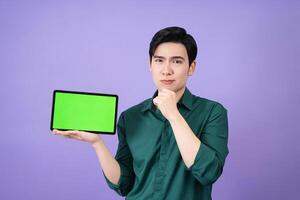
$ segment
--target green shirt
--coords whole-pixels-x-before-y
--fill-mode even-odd
[[[184,94],[177,104],[179,111],[189,125],[195,135],[200,139],[201,143],[194,162],[190,168],[187,168],[181,157],[170,123],[164,117],[158,109],[156,109],[152,102],[153,98],[157,95],[157,90],[152,98],[148,99],[137,105],[130,108],[122,113],[119,118],[117,128],[119,143],[116,155],[115,157],[119,164],[121,169],[121,176],[117,185],[111,182],[104,176],[109,186],[119,194],[126,197],[129,200],[201,200],[211,200],[212,185],[222,173],[225,159],[228,154],[228,132],[227,111],[220,103],[192,95],[186,87]]]

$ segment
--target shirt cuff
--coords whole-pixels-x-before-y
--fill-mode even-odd
[[[194,162],[189,168],[185,165],[186,170],[191,172],[196,179],[203,185],[212,184],[212,181],[204,175],[210,170],[211,166],[212,168],[211,164],[214,160],[216,155],[214,151],[209,148],[206,144],[202,143],[201,143],[195,158]]]
[[[120,184],[122,180],[121,181],[122,177],[121,175],[118,182],[118,184],[115,184],[110,181],[105,175],[102,169],[102,172],[107,183],[110,188],[114,190],[119,194],[121,194],[120,185]]]

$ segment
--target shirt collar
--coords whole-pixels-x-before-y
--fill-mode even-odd
[[[193,98],[193,96],[187,87],[186,86],[184,93],[180,99],[177,104],[180,106],[182,105],[189,110],[192,110]],[[153,104],[153,100],[158,94],[158,90],[156,90],[156,91],[152,97],[147,101],[141,111],[143,112],[147,110],[155,109],[155,105]]]
[[[179,101],[178,102],[179,105],[181,105],[185,106],[188,110],[192,110],[193,100],[193,96],[187,87],[186,87],[183,95]]]

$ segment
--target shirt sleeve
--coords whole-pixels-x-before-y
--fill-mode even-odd
[[[122,112],[119,118],[117,126],[117,130],[118,138],[119,142],[117,152],[115,156],[115,160],[116,159],[120,166],[121,171],[121,175],[118,184],[115,184],[110,181],[105,175],[103,171],[102,171],[106,181],[109,187],[115,191],[121,196],[125,196],[129,193],[132,188],[134,183],[135,175],[133,169],[133,161],[132,156],[130,150],[126,141],[124,116]]]
[[[227,111],[221,104],[217,103],[217,104],[213,106],[211,113],[205,126],[200,136],[201,144],[195,158],[193,165],[187,168],[198,181],[203,185],[213,184],[220,176],[222,173],[225,160],[229,152],[227,144],[228,144],[228,126]]]

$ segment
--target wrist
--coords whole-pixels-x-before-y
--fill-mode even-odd
[[[181,115],[178,110],[177,112],[170,116],[170,118],[168,119],[170,123],[172,123],[176,122],[180,120],[182,116]]]
[[[95,149],[103,144],[103,141],[100,139],[92,143],[92,147]]]

